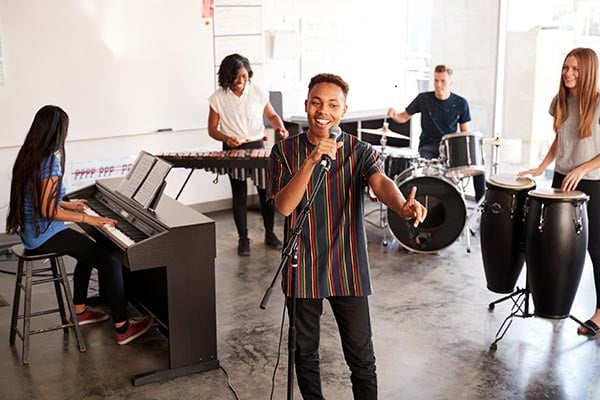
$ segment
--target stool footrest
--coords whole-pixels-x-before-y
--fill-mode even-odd
[[[31,330],[30,333],[31,335],[36,334],[57,330],[74,327],[74,323],[66,323],[68,324],[64,324],[46,328],[42,328],[34,330]]]
[[[32,312],[30,315],[30,317],[35,317],[49,314],[56,313],[60,313],[60,309],[56,308],[57,309],[51,309],[40,311]],[[17,316],[17,319],[23,319],[24,317],[25,316],[21,314]]]
[[[31,285],[35,285],[42,284],[50,283],[58,281],[62,281],[62,278],[60,277],[55,277],[51,278],[41,279],[36,280],[32,280]]]
[[[68,324],[57,325],[52,327],[35,329],[36,330],[30,329],[29,334],[30,335],[38,334],[56,330],[58,330],[75,327],[73,323],[66,323]],[[23,339],[23,335],[20,329],[16,327],[15,332],[21,339]]]

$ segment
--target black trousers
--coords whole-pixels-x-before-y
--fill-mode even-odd
[[[233,179],[230,175],[229,179],[232,192],[232,207],[233,215],[239,238],[244,238],[248,236],[247,213],[247,194],[248,188],[246,180]],[[275,209],[273,205],[267,203],[266,194],[266,189],[257,188],[265,232],[273,232],[274,228],[275,213]],[[264,148],[264,141],[256,141],[243,144],[233,149],[257,149]],[[231,150],[231,148],[224,144],[223,147],[224,150]]]
[[[44,253],[49,252],[56,252],[68,255],[77,260],[73,277],[73,298],[74,304],[86,304],[88,287],[93,267],[99,270],[99,276],[106,288],[106,295],[114,323],[122,322],[127,319],[123,277],[121,263],[108,250],[85,235],[70,228],[58,233],[33,251]]]
[[[596,294],[596,308],[600,308],[600,181],[588,180],[581,180],[575,189],[585,193],[590,197],[587,205],[588,219],[588,251],[593,267],[593,271]],[[560,188],[565,176],[555,172],[553,177],[552,188]]]
[[[486,185],[486,181],[485,174],[484,173],[473,176],[473,183],[475,194],[475,200],[478,202],[485,194]],[[421,157],[428,159],[439,158],[439,143],[431,143],[424,145],[420,145],[418,150]]]
[[[344,357],[351,372],[352,389],[355,400],[377,399],[377,380],[368,302],[368,298],[364,296],[356,297],[327,297],[337,323],[340,335]],[[304,400],[319,400],[324,399],[321,386],[319,353],[320,331],[320,317],[323,311],[323,299],[296,299],[296,352],[295,365],[299,388]],[[291,297],[287,298],[289,313]]]

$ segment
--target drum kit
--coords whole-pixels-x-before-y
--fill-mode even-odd
[[[536,315],[544,318],[561,319],[568,317],[581,324],[570,312],[583,270],[587,246],[587,195],[579,191],[564,192],[557,189],[537,189],[534,180],[499,173],[488,178],[485,198],[481,206],[480,234],[483,263],[488,290],[498,293],[510,294],[489,304],[492,311],[497,303],[512,299],[513,306],[509,315],[502,323],[490,348],[494,350],[510,326],[514,317],[526,318]],[[527,266],[526,287],[521,289],[515,285],[525,262]],[[529,312],[529,297],[531,293],[535,310],[533,314]]]
[[[403,195],[407,196],[413,185],[417,187],[416,199],[428,209],[428,217],[416,228],[392,210],[387,208],[381,202],[379,209],[370,212],[379,212],[379,224],[372,224],[381,228],[388,228],[401,245],[410,251],[422,253],[438,252],[452,244],[464,230],[467,219],[467,208],[464,191],[465,179],[484,172],[484,163],[482,134],[478,132],[467,132],[445,135],[440,142],[440,159],[429,159],[419,158],[418,153],[405,149],[385,148],[385,136],[390,136],[390,130],[381,129],[382,145],[376,147],[384,160],[385,173],[394,180]],[[467,252],[470,252],[470,239],[467,233]],[[384,232],[383,246],[387,245],[387,236]]]

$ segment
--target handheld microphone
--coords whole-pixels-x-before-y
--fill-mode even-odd
[[[337,126],[333,126],[329,128],[329,138],[332,139],[336,139],[336,142],[341,136],[342,130]],[[324,154],[322,157],[321,162],[326,162],[328,165],[331,161],[331,158],[327,155]]]

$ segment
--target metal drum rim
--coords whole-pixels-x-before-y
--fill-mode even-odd
[[[470,131],[466,132],[459,132],[448,134],[442,136],[441,141],[443,141],[446,139],[457,137],[461,137],[472,136],[483,138],[483,134],[481,132],[477,131]]]

